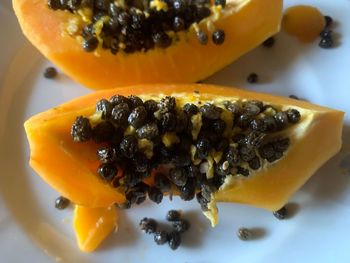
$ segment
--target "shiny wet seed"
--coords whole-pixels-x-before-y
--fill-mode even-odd
[[[240,228],[239,230],[238,228],[237,234],[238,238],[243,241],[247,241],[252,239],[252,233],[249,229],[245,228]]]
[[[219,29],[215,31],[214,32],[212,36],[212,40],[215,45],[220,45],[224,43],[225,39],[225,32],[221,29]]]
[[[156,232],[157,227],[158,223],[153,219],[145,217],[146,218],[141,219],[140,223],[139,221],[139,226],[142,231],[148,234],[152,234]]]
[[[58,197],[55,201],[55,208],[61,210],[62,210],[68,207],[70,203],[70,200],[62,196]]]
[[[285,206],[283,207],[282,208],[278,210],[273,212],[273,214],[276,218],[281,220],[286,218],[288,216],[288,212],[286,207]]]

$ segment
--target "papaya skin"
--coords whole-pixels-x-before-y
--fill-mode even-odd
[[[166,49],[157,48],[149,51],[130,54],[118,53],[114,56],[107,50],[99,49],[99,56],[84,52],[78,41],[69,36],[62,36],[61,31],[62,23],[67,23],[72,15],[68,12],[56,11],[51,10],[47,7],[46,0],[13,0],[13,7],[23,32],[32,44],[46,57],[54,63],[68,75],[82,85],[91,89],[105,89],[128,85],[154,83],[189,83],[198,81],[206,78],[232,62],[243,54],[256,47],[269,37],[279,31],[282,17],[283,0],[242,0],[243,4],[237,11],[214,22],[214,27],[225,31],[226,38],[223,44],[219,46],[215,45],[211,41],[205,46],[199,44],[195,32],[190,32],[179,41]],[[227,3],[227,8],[235,3]],[[211,39],[211,32],[208,37]]]
[[[62,195],[78,204],[90,207],[107,207],[115,203],[119,203],[125,200],[124,195],[102,181],[96,174],[96,154],[97,146],[92,142],[82,144],[74,143],[70,135],[71,126],[78,115],[90,116],[95,110],[95,103],[102,98],[109,98],[116,94],[125,95],[160,94],[169,95],[175,93],[184,93],[195,90],[199,91],[199,97],[205,99],[221,96],[259,100],[274,105],[285,105],[302,109],[308,112],[307,121],[301,127],[299,133],[291,134],[291,146],[286,156],[266,170],[262,170],[253,176],[226,183],[224,188],[213,195],[213,202],[235,202],[242,203],[271,210],[276,210],[283,206],[295,191],[304,184],[315,171],[341,148],[341,139],[343,112],[312,104],[307,102],[266,94],[232,88],[200,84],[181,84],[173,85],[159,84],[153,85],[134,86],[94,92],[37,115],[25,122],[25,127],[31,150],[30,165],[42,178]]]

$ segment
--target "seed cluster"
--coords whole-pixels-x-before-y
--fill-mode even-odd
[[[81,35],[84,39],[82,45],[83,50],[87,52],[93,52],[100,44],[103,49],[109,49],[113,55],[122,50],[127,53],[131,53],[139,51],[146,51],[155,47],[166,48],[178,39],[177,32],[184,31],[188,31],[191,25],[200,23],[204,19],[210,16],[213,5],[224,8],[226,4],[226,0],[218,0],[213,4],[208,0],[128,0],[123,4],[113,0],[46,0],[50,9],[57,10],[67,10],[73,13],[78,14],[87,9],[91,11],[92,15],[91,21],[86,24],[81,31]],[[212,33],[212,40],[214,44],[219,45],[223,44],[225,37],[225,33],[221,28]],[[197,35],[198,41],[205,46],[208,42],[208,35],[202,30],[198,30]]]
[[[181,218],[181,213],[176,210],[169,210],[166,216],[166,220],[170,222],[174,230],[170,232],[163,230],[158,230],[158,222],[154,219],[146,217],[140,220],[139,226],[141,230],[145,233],[154,235],[154,242],[158,245],[162,245],[167,243],[172,250],[176,250],[180,246],[181,242],[181,234],[187,231],[190,227],[190,223],[185,219]]]
[[[289,138],[273,135],[298,122],[302,117],[297,109],[290,109],[283,111],[257,100],[243,101],[224,101],[216,104],[204,103],[199,107],[192,103],[188,103],[182,106],[177,105],[175,97],[167,96],[162,98],[158,101],[152,100],[143,101],[137,96],[124,97],[118,94],[109,99],[102,99],[96,103],[96,113],[88,118],[81,116],[77,117],[70,132],[75,142],[83,143],[91,139],[102,145],[97,152],[97,158],[100,163],[97,173],[104,180],[111,183],[114,187],[122,187],[128,201],[120,206],[128,209],[133,204],[142,204],[148,194],[149,199],[158,204],[162,201],[164,193],[170,193],[176,189],[180,193],[180,197],[186,201],[191,200],[196,196],[203,210],[208,210],[207,205],[211,198],[211,194],[219,189],[228,175],[237,176],[248,176],[261,168],[265,163],[274,162],[282,158],[291,143]],[[95,118],[97,114],[102,118],[93,127],[89,118]],[[148,185],[145,180],[151,178],[151,172],[154,184]],[[168,173],[161,172],[164,165],[170,168]],[[224,120],[225,116],[230,116],[231,122]]]

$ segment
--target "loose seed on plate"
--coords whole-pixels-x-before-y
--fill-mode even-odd
[[[169,210],[166,215],[166,220],[169,221],[176,221],[180,220],[181,216],[181,213],[177,210]]]
[[[52,79],[56,77],[57,76],[57,72],[56,68],[52,67],[47,67],[44,72],[44,74],[43,74],[45,78],[50,79]]]
[[[139,226],[142,231],[148,234],[154,234],[156,231],[158,223],[153,219],[145,217],[140,221]]]
[[[237,234],[238,238],[244,241],[250,240],[252,238],[252,234],[250,230],[246,228],[240,228],[239,230],[238,228]]]
[[[155,241],[157,245],[162,245],[166,243],[167,241],[168,233],[165,231],[156,231],[156,233],[154,235],[154,241]]]
[[[250,83],[257,83],[258,81],[258,75],[256,73],[252,73],[247,77],[247,81]]]
[[[276,218],[281,220],[286,218],[288,214],[288,212],[285,206],[283,207],[282,208],[278,210],[273,212],[273,214]]]
[[[55,201],[55,208],[61,210],[62,210],[69,206],[70,202],[70,200],[62,196],[58,197]]]

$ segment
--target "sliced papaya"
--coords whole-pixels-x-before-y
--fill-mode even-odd
[[[78,245],[81,250],[85,252],[90,252],[94,251],[109,234],[117,227],[118,221],[118,215],[116,210],[114,206],[106,208],[90,208],[76,205],[74,211],[74,219],[73,223]]]
[[[340,149],[342,128],[343,112],[298,100],[238,89],[211,85],[163,85],[159,84],[127,87],[100,91],[78,98],[35,116],[24,123],[31,151],[30,165],[42,178],[62,195],[80,205],[91,207],[108,207],[116,203],[129,206],[143,201],[147,192],[151,201],[160,202],[164,193],[175,193],[185,200],[192,200],[195,192],[205,214],[215,226],[217,219],[216,202],[236,202],[264,208],[272,211],[280,209],[296,191],[309,179],[311,175]],[[128,108],[127,124],[120,124],[120,109]],[[110,127],[118,138],[110,135]],[[88,126],[78,126],[83,122]]]
[[[176,12],[171,5],[174,1],[151,1],[149,9],[129,9],[135,10],[135,23],[131,25],[131,33],[120,33],[116,39],[113,35],[115,43],[107,42],[111,39],[106,36],[111,18],[95,0],[95,9],[66,7],[66,10],[52,10],[60,8],[57,0],[13,0],[14,9],[24,34],[40,52],[59,67],[68,75],[81,84],[92,89],[101,89],[114,88],[118,86],[151,83],[176,83],[195,82],[206,78],[257,46],[269,37],[279,31],[282,14],[283,0],[231,0],[223,1],[224,7],[214,5],[214,1],[210,1],[197,7],[196,16],[192,16],[190,22],[185,19],[186,14],[180,15],[181,21],[174,22],[182,24],[184,18],[186,23],[183,31],[175,32],[172,28],[173,22],[167,22],[169,17],[173,17]],[[161,14],[161,18],[150,23],[160,31],[155,33],[150,40],[143,35],[149,31],[136,29],[139,16],[144,17],[142,21],[146,21],[153,13]],[[86,50],[91,51],[91,45],[98,46],[95,52],[84,52],[82,44]],[[114,9],[110,12],[120,12],[115,10],[123,10],[116,1]],[[84,40],[83,36],[89,35],[92,29],[94,39],[89,38]],[[131,40],[133,32],[137,32],[136,40]],[[180,12],[189,12],[194,12],[192,7]],[[118,21],[113,26],[124,21],[122,16]],[[130,41],[135,41],[135,45],[129,48]],[[157,28],[166,21],[169,25]],[[97,10],[96,17],[92,17],[93,10]],[[75,1],[79,3],[94,2],[94,1]],[[150,47],[143,47],[151,40]],[[88,25],[87,30],[83,29],[84,25]],[[101,12],[106,15],[98,17]],[[130,2],[142,2],[140,1],[126,1]],[[49,1],[51,9],[47,6]]]

